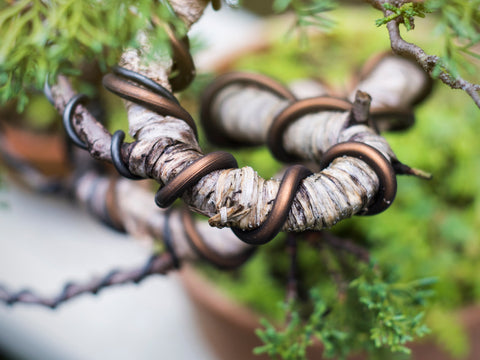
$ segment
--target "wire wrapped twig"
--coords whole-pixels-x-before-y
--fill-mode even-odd
[[[84,284],[70,282],[65,285],[59,295],[50,298],[38,295],[29,290],[24,290],[14,293],[10,292],[2,286],[0,286],[0,301],[10,305],[22,303],[27,304],[42,305],[54,309],[62,303],[67,301],[82,294],[89,293],[96,294],[104,288],[115,285],[119,285],[129,283],[139,283],[147,277],[154,274],[165,274],[174,268],[172,257],[168,252],[160,255],[153,255],[140,267],[128,270],[113,270],[101,278],[96,278]]]

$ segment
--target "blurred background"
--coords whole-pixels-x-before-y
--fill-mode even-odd
[[[425,277],[436,277],[435,294],[426,317],[434,337],[449,353],[461,357],[469,352],[469,339],[457,318],[457,310],[478,303],[480,296],[480,244],[478,236],[480,224],[480,149],[477,138],[480,128],[479,111],[464,93],[436,84],[433,95],[416,110],[416,125],[405,132],[384,134],[400,160],[408,165],[434,173],[433,181],[425,181],[409,177],[399,177],[397,200],[388,211],[377,216],[356,218],[342,222],[333,229],[372,247],[372,255],[404,281]],[[0,357],[8,359],[150,359],[157,358],[180,359],[215,359],[194,320],[191,304],[176,275],[151,277],[140,284],[109,288],[96,295],[84,295],[68,302],[55,311],[21,305],[9,307],[0,304]],[[245,3],[256,13],[224,7],[217,13],[208,8],[205,16],[192,28],[191,35],[196,52],[195,57],[200,76],[182,100],[193,113],[197,111],[196,98],[215,70],[231,68],[260,71],[286,83],[303,78],[326,80],[340,92],[347,90],[356,72],[369,57],[390,47],[386,30],[374,27],[379,13],[366,6],[343,6],[331,13],[332,26],[321,32],[308,32],[302,40],[287,30],[292,26],[290,17],[264,17],[271,7],[267,1]],[[30,288],[44,295],[55,294],[66,281],[81,281],[115,268],[135,266],[146,260],[150,250],[126,236],[104,227],[67,200],[33,193],[16,185],[8,175],[0,193],[3,206],[0,210],[0,282],[12,289]],[[234,282],[222,274],[216,274],[216,281],[225,285],[226,292],[257,310],[275,317],[274,304],[282,300],[278,290],[267,291],[264,284],[247,276],[245,281]],[[434,18],[416,22],[416,30],[406,35],[429,52],[440,51],[442,30],[435,28]],[[253,166],[264,177],[271,177],[280,167],[265,149],[240,151],[236,156],[240,164]],[[59,121],[45,99],[32,100],[25,114],[39,124],[38,113]],[[125,115],[116,99],[111,101],[111,129],[125,127]],[[260,256],[247,265],[245,272],[261,277],[263,269]],[[263,287],[264,296],[261,303],[254,288]],[[201,148],[209,148],[204,141]]]

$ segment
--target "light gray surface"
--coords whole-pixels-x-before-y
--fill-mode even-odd
[[[215,359],[204,344],[193,322],[190,306],[177,277],[170,276],[153,276],[138,285],[128,285],[109,288],[102,291],[96,296],[88,294],[69,301],[54,311],[29,305],[17,305],[11,308],[0,304],[0,346],[28,359],[196,359]],[[93,276],[103,274],[115,267],[132,267],[144,262],[149,255],[148,249],[124,235],[112,231],[95,221],[68,201],[26,192],[11,185],[0,197],[7,202],[8,208],[0,211],[0,280],[12,289],[29,288],[46,295],[56,294],[65,282],[71,280],[86,280]]]

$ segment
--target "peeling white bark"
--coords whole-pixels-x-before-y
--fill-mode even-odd
[[[344,218],[351,216],[367,206],[376,193],[378,186],[378,178],[371,168],[358,159],[343,157],[335,161],[326,170],[305,179],[297,194],[283,230],[299,231],[329,227]],[[205,177],[183,195],[184,201],[198,212],[210,217],[209,224],[218,227],[226,226],[247,229],[255,228],[265,221],[278,191],[279,181],[262,179],[253,169],[246,167],[241,169],[215,171]],[[161,116],[135,104],[127,103],[130,131],[137,141],[128,148],[126,159],[132,173],[156,179],[161,185],[167,183],[192,162],[202,156],[192,131],[182,120]],[[323,152],[336,143],[346,141],[360,141],[375,147],[391,161],[395,156],[385,140],[365,126],[346,127],[346,114],[341,112],[323,112],[306,116],[290,126],[285,133],[283,143],[288,152],[308,160],[319,160]],[[231,86],[222,93],[213,105],[220,121],[218,126],[236,139],[253,143],[264,143],[269,128],[276,114],[289,104],[285,101],[259,88]],[[142,52],[128,50],[122,58],[122,65],[130,69],[152,77],[164,86],[168,86],[167,82],[170,63],[150,64],[146,67],[142,64]],[[382,72],[383,80],[378,78],[378,73],[373,72],[377,83],[364,78],[365,89],[381,94],[386,91],[399,91],[388,96],[388,104],[403,105],[415,91],[405,91],[405,86],[391,86],[389,77]],[[82,128],[89,125],[80,121],[75,126],[90,144],[101,143],[103,151],[110,146],[104,138]],[[194,17],[190,11],[183,13],[188,25],[201,14],[202,5]],[[404,76],[410,76],[410,71],[398,72],[396,77],[405,84]],[[129,225],[126,219],[128,230],[138,234],[137,225]],[[150,212],[158,212],[153,206],[152,195]],[[415,82],[406,81],[413,86],[418,86]]]

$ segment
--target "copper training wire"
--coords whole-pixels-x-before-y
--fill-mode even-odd
[[[219,151],[210,153],[196,160],[183,170],[173,179],[166,184],[163,188],[159,189],[155,196],[155,201],[158,206],[162,208],[165,208],[169,206],[188,189],[196,184],[201,178],[214,171],[219,170],[238,167],[237,161],[235,159],[230,153],[222,151]]]
[[[180,105],[178,99],[167,89],[161,85],[149,78],[143,75],[125,68],[119,66],[115,66],[111,69],[116,75],[120,76],[132,81],[137,84],[139,84],[148,89]]]
[[[313,113],[324,111],[351,111],[353,105],[348,101],[340,98],[321,96],[297,101],[286,108],[274,118],[267,135],[267,145],[274,157],[283,162],[294,162],[300,160],[302,160],[286,152],[283,146],[283,135],[289,125],[290,125],[301,117]]]
[[[390,206],[395,198],[397,189],[397,183],[394,169],[390,163],[380,151],[364,143],[351,141],[337,144],[331,147],[328,151],[324,153],[320,164],[322,168],[327,167],[335,158],[343,156],[349,156],[357,158],[363,161],[373,169],[377,175],[379,182],[379,186],[378,191],[370,205],[362,212],[358,215],[374,215],[382,212]]]
[[[115,74],[131,81],[136,85],[140,85],[160,96],[175,103],[180,109],[181,107],[179,102],[176,98],[169,90],[147,77],[136,72],[115,65],[112,70]],[[121,150],[125,136],[125,134],[122,130],[118,130],[112,135],[111,146],[111,154],[112,162],[117,171],[123,176],[132,180],[138,180],[143,179],[143,177],[132,174],[124,162],[122,158]],[[118,86],[115,90],[122,92],[123,88]]]
[[[204,176],[213,171],[229,168],[234,168],[238,167],[236,160],[232,155],[226,152],[219,151],[205,155],[192,163],[167,184],[156,193],[155,197],[155,201],[158,206],[164,208],[169,206],[189,188],[190,188]],[[103,83],[106,88],[123,98],[143,105],[165,116],[169,115],[183,120],[196,132],[196,127],[193,119],[188,112],[181,107],[178,103],[168,99],[161,95],[139,87],[112,74],[108,74],[103,78]],[[130,80],[138,80],[132,75],[128,75]],[[118,166],[117,170],[121,171],[122,166]],[[120,138],[120,134],[115,138]]]
[[[116,199],[116,187],[118,179],[117,177],[112,177],[109,181],[107,191],[105,197],[105,222],[111,227],[121,232],[125,232],[125,228],[124,228],[118,205]]]
[[[265,244],[274,238],[280,231],[286,220],[297,191],[303,179],[313,174],[309,169],[301,165],[294,165],[287,168],[283,177],[271,210],[266,220],[256,229],[246,231],[236,228],[232,228],[232,231],[243,241],[249,244],[256,245]]]
[[[213,103],[217,95],[224,89],[229,86],[237,84],[243,84],[258,87],[269,91],[280,98],[291,102],[296,100],[295,96],[284,86],[280,83],[267,76],[261,74],[240,72],[232,72],[221,75],[217,79],[204,89],[201,100],[200,120],[208,140],[212,143],[221,146],[236,146],[245,145],[230,137],[224,132],[220,130],[213,114]]]
[[[185,235],[192,248],[197,254],[200,257],[221,269],[233,269],[239,267],[249,259],[255,250],[255,247],[250,247],[241,253],[228,256],[228,257],[219,253],[206,242],[196,228],[192,213],[185,206],[182,211],[182,221]]]
[[[373,121],[377,126],[379,131],[402,131],[407,129],[414,125],[415,121],[415,116],[413,110],[411,109],[387,108],[389,107],[382,108],[375,107],[370,109],[370,115]]]
[[[189,113],[177,103],[160,95],[131,83],[113,74],[108,74],[103,77],[102,83],[106,89],[125,99],[141,105],[163,116],[171,116],[184,121],[191,127],[197,138],[198,136],[195,122]]]

